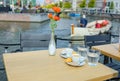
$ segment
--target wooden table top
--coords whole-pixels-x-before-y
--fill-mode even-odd
[[[95,49],[101,51],[101,53],[107,56],[117,60],[120,61],[120,53],[118,47],[119,49],[119,44],[118,43],[116,44],[109,44],[96,46],[93,46],[92,49]]]
[[[60,52],[64,49],[57,49],[56,54],[55,56],[49,56],[47,50],[37,51],[23,52],[17,53],[13,53],[3,54],[3,58],[6,71],[7,75],[8,81],[100,81],[115,77],[119,76],[118,75],[118,71],[112,69],[102,64],[98,63],[98,65],[96,66],[89,66],[88,64],[84,64],[86,65],[80,67],[76,67],[70,66],[65,63],[63,58],[60,56]]]

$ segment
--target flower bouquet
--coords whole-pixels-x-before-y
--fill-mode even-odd
[[[59,17],[61,9],[58,7],[53,7],[52,10],[54,11],[54,15],[51,13],[48,14],[48,16],[50,19],[50,27],[52,32],[54,32],[54,30],[57,26],[57,21],[61,20],[60,19],[60,17]]]
[[[55,38],[54,33],[54,31],[57,26],[57,21],[60,20],[60,17],[59,17],[61,9],[58,7],[53,7],[52,10],[54,11],[54,15],[51,13],[48,14],[48,16],[50,19],[50,26],[52,33],[51,32],[51,37],[49,45],[49,49],[48,47],[49,51],[49,55],[53,56],[54,55],[55,55],[56,50],[56,46],[54,36]]]

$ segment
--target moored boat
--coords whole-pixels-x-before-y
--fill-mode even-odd
[[[75,41],[71,41],[71,44],[79,44],[84,45],[84,37],[90,35],[96,35],[107,32],[111,27],[112,25],[110,21],[108,20],[107,19],[108,22],[109,23],[104,26],[99,27],[101,28],[96,28],[96,21],[90,22],[89,22],[85,28],[81,27],[74,27],[74,30],[72,26],[71,29],[72,27],[71,32],[71,38],[74,39],[78,39]],[[101,23],[105,20],[97,20],[98,23]],[[77,40],[78,40],[78,41],[77,42]],[[82,41],[79,41],[80,40]]]
[[[78,13],[70,13],[69,16],[72,17],[80,17],[80,14]]]
[[[89,22],[85,28],[81,27],[74,27],[74,34],[70,34],[73,36],[79,36],[92,35],[97,35],[98,34],[107,32],[111,27],[112,25],[110,21],[108,20],[107,19],[108,23],[108,24],[105,25],[100,27],[101,28],[96,28],[95,25],[96,25],[96,21],[99,23],[103,24],[101,23],[106,20],[98,20],[91,22]]]

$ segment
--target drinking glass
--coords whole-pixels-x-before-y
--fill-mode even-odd
[[[90,50],[87,56],[88,58],[88,65],[92,66],[96,66],[97,65],[99,60],[100,52],[96,50]]]
[[[78,52],[80,55],[80,56],[85,58],[86,59],[87,59],[87,55],[88,51],[89,48],[85,46],[78,46]]]

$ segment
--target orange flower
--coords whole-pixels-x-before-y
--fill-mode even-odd
[[[56,16],[55,16],[52,18],[56,21],[60,20],[60,17]]]
[[[48,18],[52,18],[53,16],[50,12],[48,15]]]
[[[57,7],[56,11],[58,14],[61,10],[59,7]]]
[[[52,10],[55,10],[56,8],[57,7],[52,7]]]
[[[58,7],[54,7],[52,8],[54,12],[58,13],[62,10]]]

